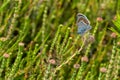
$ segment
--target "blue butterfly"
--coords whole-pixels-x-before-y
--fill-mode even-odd
[[[78,13],[77,16],[77,20],[78,32],[77,30],[78,34],[82,35],[88,31],[92,28],[90,25],[90,23],[86,16],[80,13]]]

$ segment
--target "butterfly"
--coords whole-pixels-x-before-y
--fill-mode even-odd
[[[90,25],[90,23],[86,16],[80,13],[78,13],[77,16],[77,23],[78,29],[77,33],[81,35],[83,35],[84,34],[92,28]]]

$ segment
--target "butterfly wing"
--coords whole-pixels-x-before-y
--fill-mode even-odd
[[[77,16],[77,22],[83,21],[85,23],[89,25],[90,25],[90,22],[86,16],[80,13],[78,13]]]
[[[76,25],[78,25],[78,34],[82,35],[86,32],[91,29],[91,26],[90,25],[86,25],[84,22],[80,22]]]
[[[82,35],[93,27],[90,26],[90,23],[86,16],[80,13],[78,13],[77,16],[77,22],[78,30],[78,34],[81,34]]]

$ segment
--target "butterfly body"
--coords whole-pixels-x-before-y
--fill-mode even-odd
[[[90,23],[86,16],[82,14],[79,13],[77,16],[77,20],[78,32],[77,30],[78,34],[82,35],[88,31],[92,28],[90,25]]]

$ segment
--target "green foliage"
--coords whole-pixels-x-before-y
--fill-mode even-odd
[[[118,0],[61,0],[0,0],[0,80],[119,80],[120,78],[120,1]],[[76,17],[77,13],[81,13],[87,16],[90,21],[90,24],[93,28],[81,37],[77,32]]]
[[[114,32],[120,37],[120,16],[118,15],[116,16],[116,20],[112,22],[114,23],[115,27],[111,27],[110,29]]]

